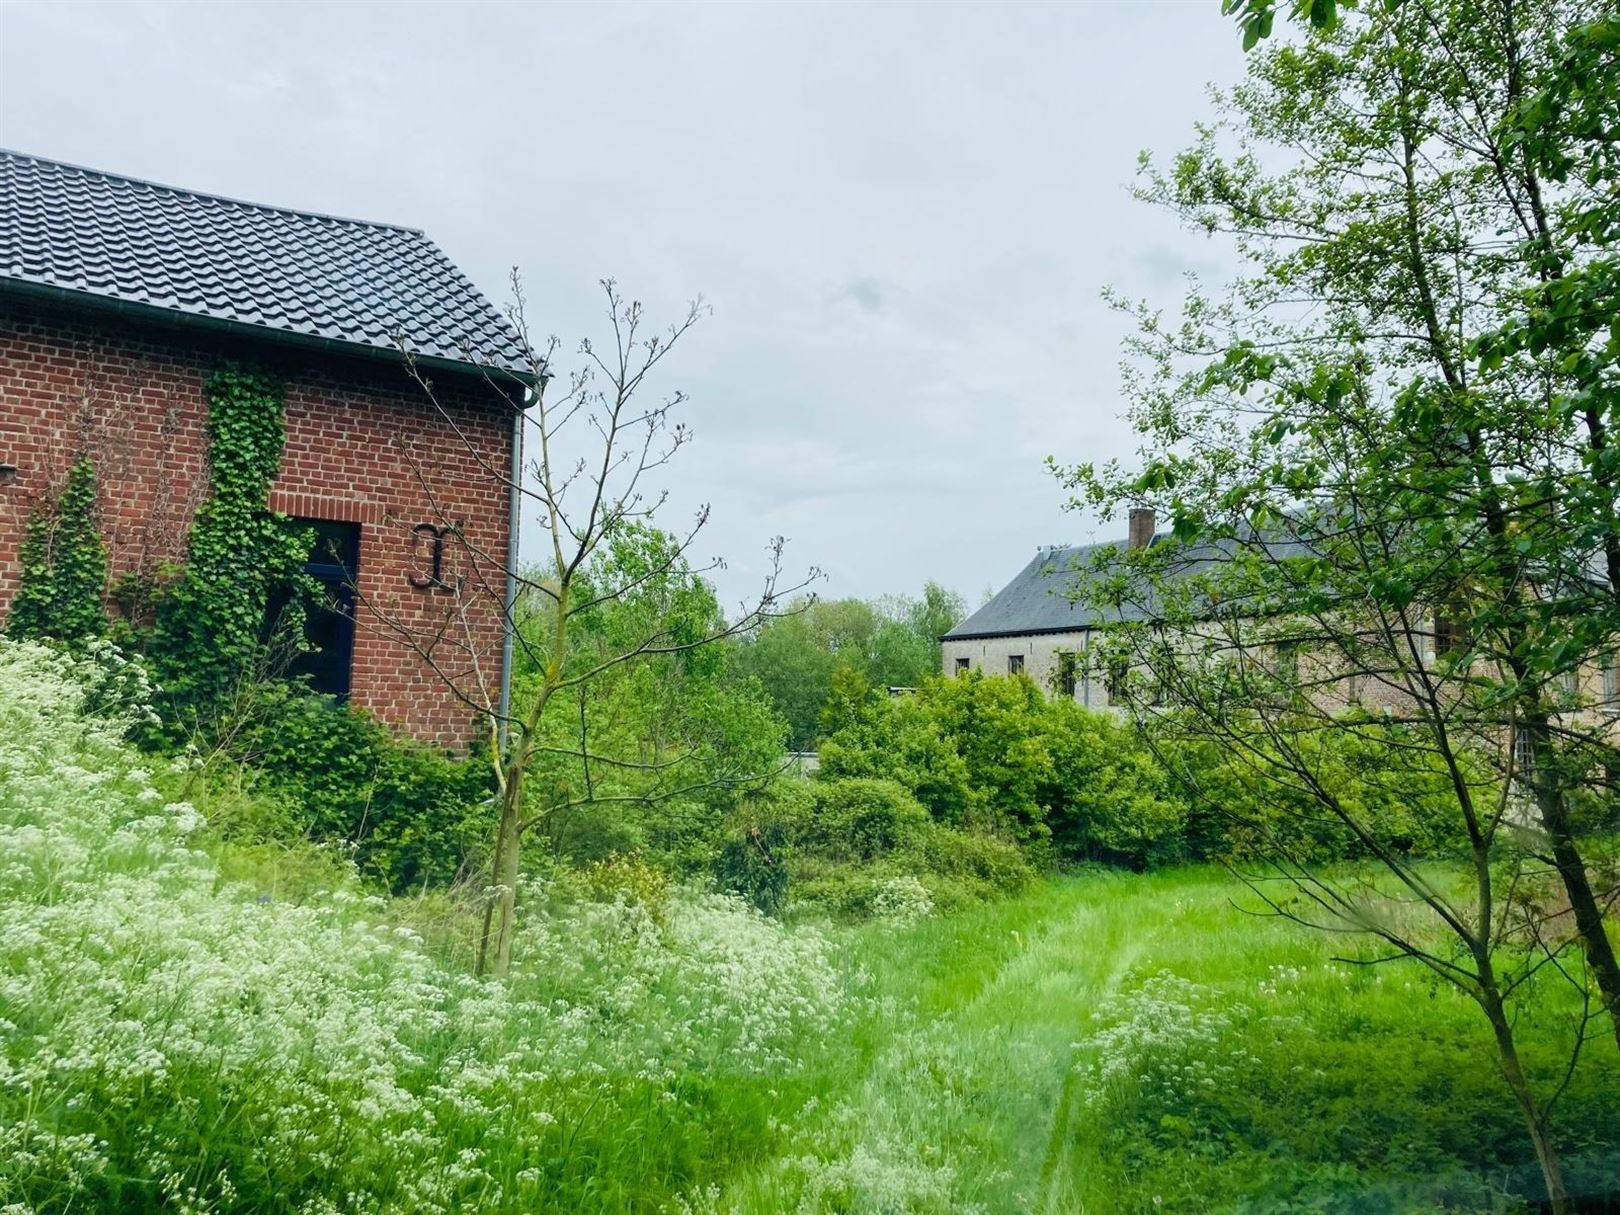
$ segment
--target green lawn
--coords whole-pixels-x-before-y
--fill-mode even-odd
[[[874,1004],[861,1033],[821,1059],[817,1101],[795,1123],[786,1152],[732,1174],[710,1206],[717,1211],[960,1211],[1052,1213],[1145,1210],[1512,1210],[1507,1192],[1536,1184],[1526,1145],[1473,1008],[1407,964],[1351,968],[1328,957],[1346,944],[1249,911],[1257,901],[1219,869],[1197,868],[1145,876],[1092,874],[1046,883],[1018,900],[905,928],[870,925],[853,935],[853,952],[870,975]],[[1601,1036],[1553,1116],[1571,1159],[1571,1179],[1593,1199],[1620,1177],[1620,1066]],[[1529,1054],[1550,1077],[1556,1064],[1548,1031],[1529,1023],[1521,1029]],[[1118,1035],[1102,1032],[1124,1014],[1133,1019]]]

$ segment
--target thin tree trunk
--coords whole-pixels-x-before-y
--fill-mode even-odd
[[[1542,1115],[1522,1068],[1512,1031],[1500,995],[1489,982],[1478,998],[1491,1023],[1504,1075],[1523,1116],[1532,1141],[1553,1215],[1568,1215],[1571,1209],[1560,1160],[1546,1132]]]
[[[516,890],[520,868],[522,789],[523,763],[512,764],[509,771],[491,867],[491,881],[497,892],[486,909],[476,964],[476,973],[504,977],[509,970]]]
[[[1567,796],[1550,767],[1553,749],[1546,719],[1531,719],[1524,728],[1529,729],[1538,765],[1530,777],[1540,819],[1549,839],[1555,867],[1564,886],[1586,960],[1596,979],[1601,1002],[1609,1014],[1618,1050],[1620,1046],[1620,964],[1606,930],[1603,913],[1593,890],[1569,817]]]

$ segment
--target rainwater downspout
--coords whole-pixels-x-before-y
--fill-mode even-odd
[[[508,534],[504,607],[504,630],[499,705],[498,742],[503,754],[508,742],[514,653],[515,613],[518,590],[519,533],[521,516],[523,461],[523,427],[526,402],[514,403],[508,495]]]

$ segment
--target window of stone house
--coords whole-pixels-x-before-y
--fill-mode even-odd
[[[959,676],[969,671],[971,667],[971,659],[967,657],[957,657],[955,660],[954,670],[955,674]]]
[[[1298,685],[1300,678],[1300,646],[1298,642],[1286,641],[1275,644],[1275,672],[1279,680],[1290,685]]]
[[[1352,671],[1344,676],[1343,684],[1347,703],[1351,705],[1359,705],[1363,704],[1365,677],[1358,672]]]
[[[312,691],[346,700],[350,692],[355,631],[355,590],[358,580],[359,524],[297,518],[293,524],[309,530],[314,537],[309,557],[302,570],[312,584],[297,591],[304,611],[304,650],[292,656],[284,672],[290,678],[301,678]],[[266,636],[273,636],[293,599],[294,588],[283,588],[272,596],[267,613]]]
[[[1435,619],[1434,635],[1435,639],[1435,652],[1438,657],[1467,648],[1468,640],[1466,629],[1457,618],[1438,614]]]
[[[1013,654],[1008,656],[1008,674],[1018,674],[1024,671],[1025,660],[1024,655],[1018,654]]]
[[[1151,702],[1153,706],[1162,706],[1168,701],[1170,693],[1170,682],[1173,670],[1174,652],[1168,642],[1160,642],[1153,647],[1151,662],[1152,685]]]
[[[1528,784],[1534,769],[1534,749],[1532,735],[1527,728],[1521,726],[1516,728],[1514,738],[1513,766],[1515,779],[1524,784]]]
[[[1608,656],[1604,663],[1603,674],[1603,698],[1609,705],[1620,701],[1620,653]]]
[[[1104,674],[1105,690],[1111,702],[1123,699],[1129,668],[1127,660],[1122,656],[1109,657]]]
[[[1057,686],[1061,694],[1070,699],[1074,698],[1078,680],[1078,656],[1069,650],[1058,653]]]

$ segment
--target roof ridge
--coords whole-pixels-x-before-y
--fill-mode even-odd
[[[425,230],[405,225],[274,205],[172,185],[126,174],[122,174],[8,148],[0,147],[0,158],[13,158],[73,171],[87,176],[149,188],[201,201],[223,203],[252,210],[340,224],[402,232],[426,238]]]

